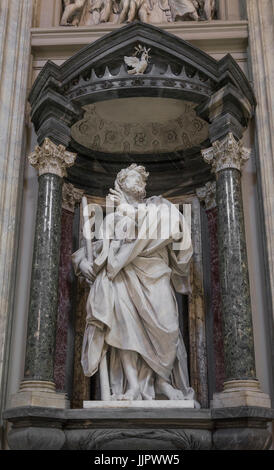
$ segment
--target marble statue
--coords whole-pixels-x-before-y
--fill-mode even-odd
[[[199,6],[198,1],[194,0],[169,0],[170,10],[171,8],[171,14],[173,21],[183,20],[186,19],[190,19],[198,21],[199,19],[198,10]]]
[[[194,399],[194,391],[189,385],[186,350],[179,327],[178,310],[175,292],[188,293],[190,289],[188,272],[193,250],[189,226],[185,218],[174,205],[160,196],[146,198],[146,183],[148,175],[144,167],[133,164],[118,173],[115,183],[115,189],[110,189],[109,196],[115,205],[114,213],[107,214],[101,224],[96,241],[92,241],[93,258],[90,263],[86,247],[82,247],[71,256],[76,274],[84,276],[91,285],[86,307],[87,311],[86,327],[83,342],[81,363],[85,375],[90,377],[97,372],[108,351],[109,376],[111,395],[110,400],[153,400],[160,396],[173,400]],[[159,230],[163,226],[165,235],[159,238]],[[174,219],[169,217],[171,213],[177,215]]]
[[[64,9],[60,24],[63,26],[72,24],[73,25],[78,26],[80,21],[80,16],[84,7],[86,0],[73,0],[75,1],[67,0],[63,0],[64,8]]]
[[[131,22],[135,20],[135,19],[139,19],[144,22],[148,22],[149,10],[149,6],[147,0],[121,0],[121,11],[119,19],[120,24],[121,23],[126,22],[124,21]]]
[[[111,0],[93,0],[90,4],[89,11],[92,15],[94,24],[104,23],[107,22],[111,21],[111,19],[113,11],[113,1]]]
[[[128,67],[132,67],[131,68],[128,72],[130,74],[143,74],[147,68],[149,59],[150,58],[149,54],[150,48],[148,49],[144,47],[139,44],[135,49],[135,53],[131,56],[130,57],[126,56],[125,55],[124,60]],[[136,55],[141,55],[140,59]]]
[[[63,0],[63,13],[60,24],[63,26],[70,25],[91,25],[103,23],[121,23],[131,22],[135,20],[140,20],[144,22],[155,23],[175,22],[189,20],[209,20],[213,19],[215,12],[215,0]]]

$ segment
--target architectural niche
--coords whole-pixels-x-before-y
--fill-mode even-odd
[[[228,55],[218,61],[184,41],[150,24],[136,22],[115,30],[80,51],[60,66],[48,61],[33,85],[30,96],[31,114],[39,145],[29,160],[39,173],[38,204],[35,233],[24,375],[19,388],[3,417],[13,425],[8,434],[8,441],[11,449],[86,449],[117,445],[122,439],[127,448],[163,448],[163,440],[176,448],[263,449],[270,446],[269,424],[273,418],[269,397],[262,391],[256,374],[249,279],[241,185],[241,171],[248,154],[242,143],[243,133],[254,113],[256,102],[250,83],[233,58]],[[153,174],[154,187],[147,188],[149,193],[190,196],[197,189],[216,179],[216,212],[210,196],[207,211],[214,209],[209,216],[218,217],[218,274],[222,304],[224,370],[219,370],[220,386],[208,409],[206,348],[213,336],[205,343],[205,310],[203,300],[203,280],[201,232],[199,228],[200,204],[197,197],[192,198],[192,232],[194,252],[191,274],[194,287],[189,304],[190,351],[192,380],[203,409],[181,411],[176,405],[170,409],[143,409],[135,413],[127,409],[107,409],[104,403],[92,412],[88,409],[70,410],[66,394],[57,392],[54,373],[54,342],[58,309],[58,275],[62,229],[63,180],[90,195],[98,197],[106,194],[113,183],[113,175],[127,163],[135,160]],[[147,133],[160,132],[164,152],[137,153],[135,146],[119,154],[102,147],[95,149],[94,142],[79,142],[79,135],[87,137],[86,125],[95,137],[100,130],[103,145],[109,120],[123,136],[128,132],[132,147],[138,140],[128,124],[144,125],[140,114],[146,102],[140,102],[138,117],[136,102],[148,98],[151,104],[149,119],[145,126]],[[185,119],[184,127],[191,123],[188,132],[196,136],[190,149],[181,141],[179,151],[166,152],[163,128],[178,130],[180,119]],[[151,50],[152,60],[141,76],[129,75],[122,58],[130,55],[138,44]],[[160,115],[152,105],[154,99],[161,100],[161,105],[171,112],[163,123]],[[121,108],[123,103],[130,104],[132,122],[123,122]],[[65,7],[76,6],[81,11],[89,2],[66,2]],[[147,2],[133,2],[138,16]],[[112,102],[118,116],[103,113]],[[200,198],[206,201],[206,191],[214,192],[215,185],[208,185]],[[212,225],[209,229],[212,246],[216,245]],[[194,123],[206,123],[199,134]],[[52,156],[56,155],[56,165],[52,164]],[[218,297],[216,288],[212,296]]]
[[[129,23],[138,20],[149,23],[164,23],[191,20],[196,21],[213,19],[215,15],[215,0],[63,0],[63,11],[60,26],[72,25],[76,26],[81,25],[94,25],[102,23],[109,23],[116,24]]]

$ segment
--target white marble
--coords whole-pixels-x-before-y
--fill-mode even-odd
[[[194,408],[194,400],[139,400],[141,401],[136,400],[132,401],[83,401],[83,408],[88,409],[99,409],[97,408],[110,409],[124,408],[135,409],[163,409],[186,408]]]
[[[125,56],[124,59],[126,65],[131,68],[128,70],[128,74],[143,74],[147,68],[150,56],[149,55],[150,48],[148,48],[144,47],[139,44],[136,48],[135,46],[135,51],[133,55],[131,56]],[[140,55],[140,58],[137,56]]]
[[[232,133],[229,133],[223,140],[219,141],[215,141],[210,149],[202,150],[202,154],[205,162],[212,165],[212,171],[216,173],[225,169],[229,168],[233,168],[241,171],[243,166],[249,158],[251,150],[244,147],[243,146],[242,142],[237,142]]]
[[[83,340],[82,358],[81,362],[85,376],[92,377],[105,360],[104,370],[100,370],[104,383],[101,396],[106,396],[106,366],[105,355],[109,353],[109,379],[112,399],[125,401],[130,400],[153,400],[161,394],[171,400],[194,399],[194,391],[189,385],[186,350],[180,333],[176,299],[173,290],[183,293],[189,292],[189,267],[193,251],[190,230],[186,219],[173,204],[161,197],[153,197],[146,199],[146,183],[149,175],[144,167],[133,164],[129,167],[121,170],[116,177],[114,189],[110,189],[109,197],[116,207],[115,213],[107,214],[98,231],[98,241],[94,242],[86,238],[85,245],[72,255],[76,275],[83,275],[91,285],[87,306],[86,328]]]
[[[84,25],[96,25],[102,23],[111,23],[115,24],[128,23],[138,20],[150,23],[163,23],[190,20],[198,21],[199,19],[208,20],[213,20],[215,13],[215,0],[194,1],[192,0],[100,0],[91,0],[89,3],[84,0],[64,0],[64,7],[60,25],[63,26],[71,25],[75,26]]]
[[[68,175],[66,169],[74,164],[76,158],[76,154],[67,151],[63,145],[57,145],[52,142],[49,138],[45,138],[42,147],[36,146],[35,151],[30,154],[28,158],[30,163],[33,167],[37,169],[39,176],[48,173],[54,174],[62,178]]]
[[[273,131],[274,125],[274,68],[273,51],[269,44],[272,44],[274,35],[274,15],[273,2],[268,0],[260,0],[260,2],[253,0],[247,0],[247,12],[248,16],[250,41],[249,40],[250,62],[252,73],[252,80],[257,100],[256,115],[256,120],[258,151],[258,156],[257,165],[259,170],[258,175],[260,183],[262,215],[263,213],[265,228],[266,260],[268,264],[269,274],[269,282],[267,286],[269,295],[270,310],[274,311],[274,219],[274,188],[273,184],[274,164],[274,135]]]

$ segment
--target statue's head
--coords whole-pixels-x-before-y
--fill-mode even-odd
[[[121,170],[117,175],[115,182],[115,186],[118,185],[123,192],[136,196],[140,199],[144,199],[146,195],[146,182],[149,175],[143,166],[138,166],[137,164],[133,164],[126,168]]]

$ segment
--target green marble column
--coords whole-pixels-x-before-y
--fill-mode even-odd
[[[73,165],[76,155],[68,152],[61,145],[57,146],[46,138],[42,147],[37,147],[35,152],[29,156],[30,163],[39,171],[39,188],[34,245],[30,298],[24,379],[21,385],[21,390],[41,388],[41,382],[45,389],[54,391],[54,357],[55,335],[58,300],[58,278],[60,247],[62,196],[63,177],[66,173],[66,168]]]
[[[203,152],[203,156],[206,162],[211,164],[216,175],[216,200],[218,208],[218,232],[219,262],[221,289],[225,367],[225,382],[235,383],[234,381],[256,381],[253,333],[247,255],[246,248],[244,218],[241,188],[241,168],[243,164],[249,157],[249,152],[236,140],[231,132],[220,142],[216,140],[211,148]]]
[[[39,189],[34,248],[31,285],[28,329],[24,379],[53,381],[53,369],[55,334],[55,326],[58,296],[58,276],[59,262],[61,207],[62,207],[62,178],[54,174],[47,173],[39,176]]]

